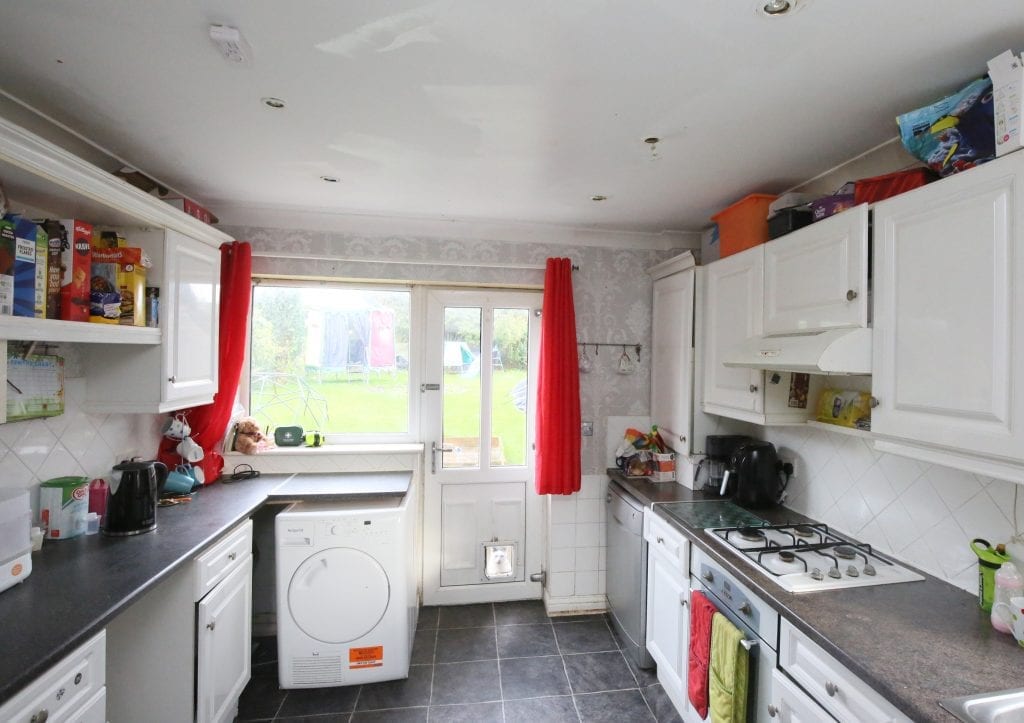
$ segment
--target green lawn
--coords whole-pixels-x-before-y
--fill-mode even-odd
[[[399,433],[407,431],[408,371],[400,371],[393,374],[329,374],[317,379],[315,374],[306,377],[307,389],[302,389],[293,377],[261,382],[259,375],[254,375],[251,405],[255,417],[265,426],[300,425],[304,428],[336,433]],[[525,464],[525,414],[514,407],[511,390],[527,376],[525,370],[495,370],[493,375],[494,395],[492,434],[501,439],[506,465]],[[446,372],[444,379],[446,399],[444,425],[445,437],[477,437],[479,433],[479,378]]]

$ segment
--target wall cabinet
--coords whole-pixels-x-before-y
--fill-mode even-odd
[[[764,245],[764,301],[763,334],[768,335],[803,333],[828,329],[867,327],[869,311],[868,274],[868,205],[864,204],[771,241]]]
[[[875,238],[874,393],[879,403],[872,415],[872,431],[886,438],[875,441],[878,449],[1000,477],[1024,480],[1024,261],[1024,154],[1014,154],[875,205]]]
[[[693,335],[695,272],[692,255],[688,253],[659,266],[654,270],[652,322],[651,395],[650,405],[652,422],[658,426],[663,439],[678,453],[688,454],[692,448],[693,388]]]
[[[0,118],[0,177],[11,200],[11,209],[30,217],[84,218],[100,229],[120,228],[133,243],[145,247],[154,261],[147,284],[160,287],[162,319],[159,328],[141,328],[41,319],[0,317],[0,340],[14,340],[83,343],[89,345],[85,354],[90,408],[100,412],[163,412],[210,402],[217,384],[217,309],[219,298],[219,245],[232,240],[229,236],[185,214],[5,119]],[[0,422],[6,406],[0,398]]]
[[[218,374],[218,326],[220,263],[220,251],[174,229],[122,229],[131,242],[145,248],[160,273],[160,326],[163,341],[159,347],[143,349],[127,354],[120,348],[96,346],[86,358],[88,406],[92,410],[108,413],[163,412],[210,403],[217,388]]]
[[[645,514],[645,538],[648,542],[647,619],[646,646],[657,666],[657,678],[678,711],[684,711],[687,705],[687,683],[689,624],[689,541],[671,526],[648,510]]]

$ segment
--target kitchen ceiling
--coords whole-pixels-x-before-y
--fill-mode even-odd
[[[770,19],[759,11],[766,0],[633,0],[629,2],[447,0],[351,2],[321,0],[287,3],[265,0],[186,0],[126,3],[121,0],[16,0],[6,5],[0,29],[0,87],[211,208],[252,206],[346,214],[541,223],[635,231],[692,230],[707,227],[709,215],[749,192],[784,190],[895,136],[895,114],[929,103],[985,71],[985,61],[1006,49],[1024,50],[1024,9],[1019,0],[989,0],[979,3],[926,0],[795,0],[790,14]],[[210,24],[237,26],[251,48],[249,63],[234,67],[210,40]],[[272,110],[260,101],[265,97],[282,98],[287,107]]]

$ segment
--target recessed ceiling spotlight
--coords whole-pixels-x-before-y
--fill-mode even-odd
[[[607,200],[609,198],[605,195],[601,195],[597,194],[599,195],[593,195],[591,198],[592,201],[599,202]]]
[[[644,143],[651,145],[654,145],[660,142],[661,139],[658,137],[651,136],[644,138]]]
[[[266,106],[273,109],[283,109],[286,105],[285,101],[278,98],[272,97],[261,97],[261,102]]]
[[[787,13],[793,8],[789,0],[769,0],[763,7],[763,11],[770,16],[775,16]]]
[[[329,183],[338,183],[339,179],[336,177],[328,175],[321,175],[320,178],[323,181]]]

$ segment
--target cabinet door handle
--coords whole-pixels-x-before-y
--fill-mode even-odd
[[[834,697],[838,691],[838,686],[831,681],[826,681],[825,686],[826,692],[830,697]]]
[[[757,385],[751,384],[749,387],[749,391],[752,393],[756,393],[757,392],[759,388]]]
[[[664,542],[664,538],[660,536],[656,537],[656,542],[659,544],[663,544]]]
[[[877,408],[880,404],[880,400],[876,397],[872,396],[869,401],[869,404],[871,408]]]
[[[686,436],[684,435],[679,435],[679,440],[681,443],[685,443],[687,440]]]
[[[767,707],[768,716],[773,718],[776,717],[779,712],[778,708],[772,704],[769,704]]]
[[[211,630],[211,631],[215,629],[215,624],[216,626],[215,620],[210,622],[206,625],[207,629]]]
[[[855,300],[858,296],[858,292],[851,289],[846,292],[846,298],[849,302]]]
[[[227,557],[230,561],[234,561],[237,557],[237,552],[230,552]]]
[[[686,607],[688,604],[688,599],[687,601],[686,593],[681,593],[680,596],[680,602],[681,606]]]
[[[30,723],[45,723],[48,719],[49,716],[48,709],[42,709],[31,716]]]
[[[176,382],[176,376],[173,376],[173,375],[168,378],[168,382],[172,383],[172,384]]]

